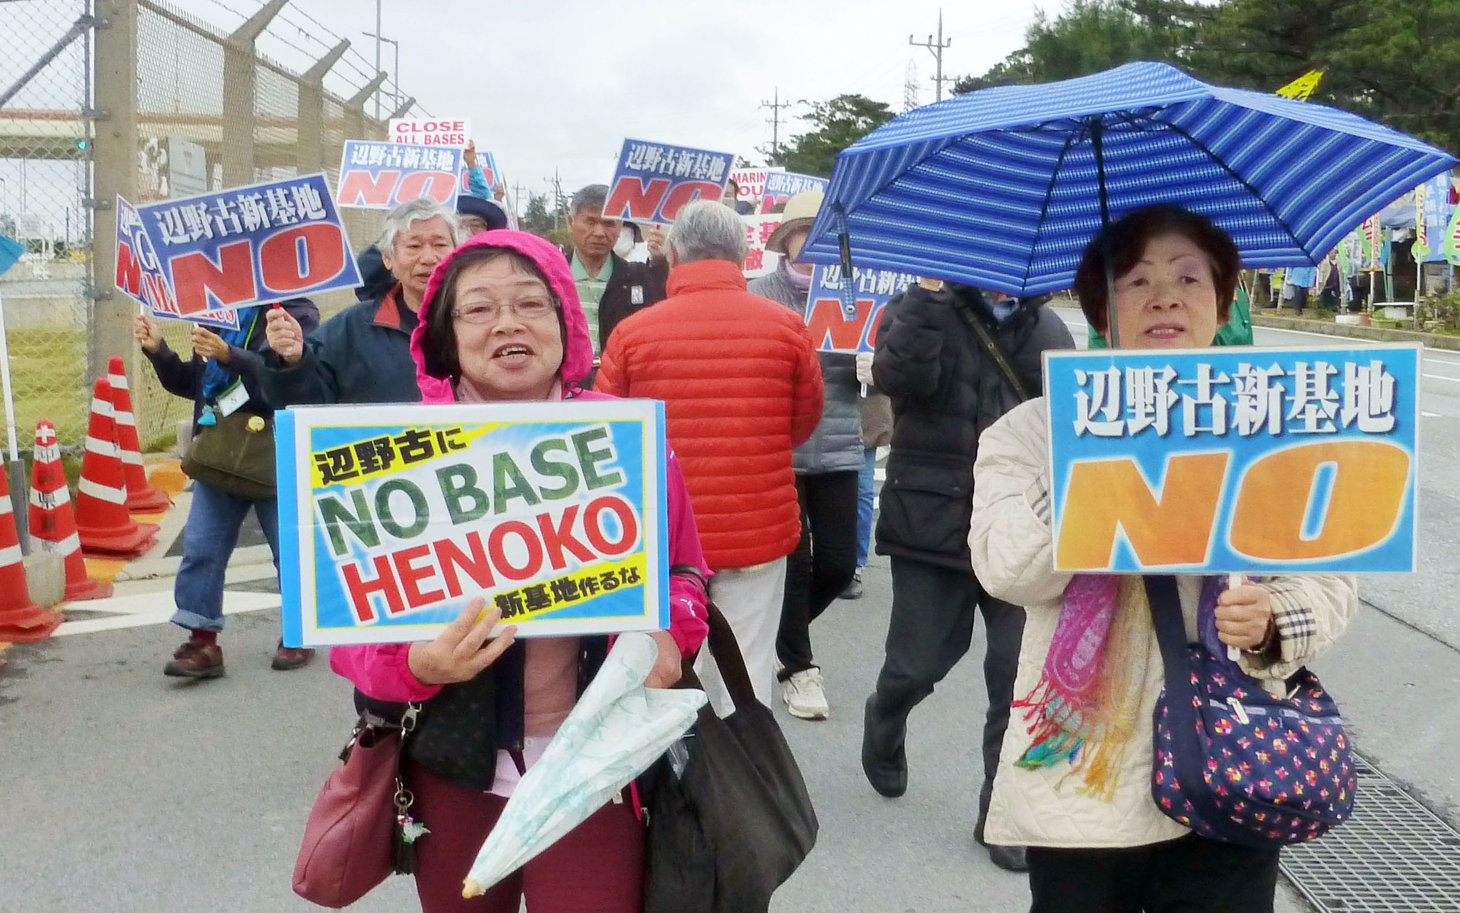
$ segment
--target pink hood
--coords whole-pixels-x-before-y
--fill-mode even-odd
[[[593,358],[591,339],[568,261],[556,246],[538,236],[522,231],[492,230],[475,235],[438,264],[430,277],[418,315],[419,323],[411,334],[410,351],[416,366],[417,381],[422,394],[422,401],[431,403],[456,401],[449,378],[427,374],[420,346],[429,315],[438,302],[442,281],[451,262],[464,251],[486,247],[512,250],[531,259],[547,278],[550,288],[562,304],[566,334],[564,342],[564,359],[560,372],[565,397],[576,395],[575,389],[590,372]]]

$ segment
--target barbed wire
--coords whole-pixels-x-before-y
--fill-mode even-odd
[[[344,38],[304,8],[291,4],[281,11],[265,30],[266,36],[311,61],[321,56],[317,51],[301,46],[279,31],[277,25],[282,24],[292,29],[300,36],[319,45],[325,51],[331,50]],[[341,71],[332,71],[333,75],[352,90],[351,94],[369,84],[375,77],[374,63],[361,52],[352,40],[339,62],[352,71],[354,79]],[[399,82],[399,74],[389,73],[386,81],[376,89],[377,93],[403,98],[407,95]],[[240,24],[252,16],[220,0],[206,0],[211,4],[235,16]],[[412,110],[418,110],[426,117],[433,116],[419,101],[413,101]],[[302,16],[313,28],[301,25],[291,14]],[[258,10],[264,6],[264,0],[256,0]],[[328,39],[321,37],[321,31]]]

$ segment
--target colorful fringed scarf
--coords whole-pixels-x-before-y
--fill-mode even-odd
[[[1135,730],[1153,632],[1141,575],[1076,575],[1064,591],[1061,611],[1040,680],[1028,695],[1012,704],[1020,709],[1034,741],[1015,763],[1022,768],[1037,769],[1068,761],[1072,772],[1084,775],[1079,792],[1109,801],[1113,797],[1125,748]]]

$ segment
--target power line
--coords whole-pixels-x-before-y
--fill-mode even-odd
[[[951,81],[951,77],[946,79],[943,75],[943,51],[951,45],[951,37],[945,41],[943,37],[943,24],[941,7],[938,18],[937,39],[935,43],[931,34],[926,42],[917,42],[913,40],[913,36],[909,35],[909,45],[927,48],[933,55],[936,62],[936,73],[933,79],[936,87],[935,100],[941,100],[944,81]]]

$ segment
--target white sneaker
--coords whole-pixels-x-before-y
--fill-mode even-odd
[[[783,684],[783,699],[791,715],[800,719],[813,720],[826,720],[829,715],[829,707],[825,692],[820,668],[813,667],[793,674]]]

